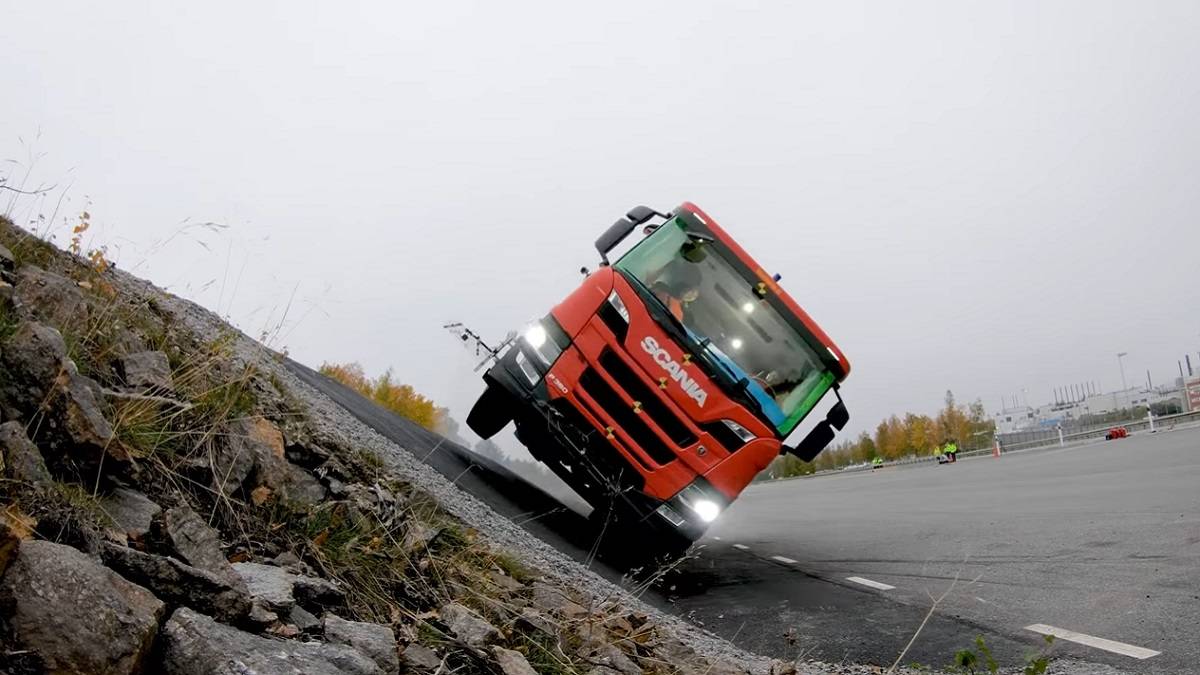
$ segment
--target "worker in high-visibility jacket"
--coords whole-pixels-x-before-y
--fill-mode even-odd
[[[882,457],[876,456],[872,461],[872,469],[878,469],[884,465],[884,461]]]
[[[947,440],[942,449],[942,453],[948,457],[950,462],[955,462],[958,449],[957,444],[952,440]]]

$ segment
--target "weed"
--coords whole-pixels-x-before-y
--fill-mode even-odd
[[[967,675],[977,675],[981,673],[996,675],[1000,672],[1000,666],[982,636],[976,636],[974,650],[966,649],[956,652],[951,668],[953,672],[961,673]],[[1041,651],[1028,655],[1022,670],[1022,675],[1044,675],[1049,665],[1049,650],[1053,646],[1054,636],[1044,635],[1045,646]]]
[[[14,333],[19,321],[15,313],[8,309],[4,303],[0,303],[0,342],[2,342]]]
[[[6,218],[0,215],[0,243],[10,250],[17,265],[33,265],[43,268],[48,268],[56,258],[58,251],[50,242],[16,227]]]
[[[525,565],[512,556],[504,553],[496,553],[491,556],[491,562],[504,572],[509,577],[523,584],[531,582],[535,576]]]
[[[564,652],[556,638],[539,631],[535,631],[520,635],[521,644],[517,646],[517,650],[525,655],[527,660],[536,672],[541,674],[570,675],[581,672]]]

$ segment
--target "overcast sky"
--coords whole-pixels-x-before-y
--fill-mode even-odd
[[[388,368],[463,418],[480,387],[469,356],[440,326],[458,319],[495,338],[543,313],[578,284],[578,266],[596,261],[591,242],[612,220],[637,203],[666,210],[691,199],[711,214],[772,272],[845,351],[855,368],[844,389],[857,432],[895,411],[934,412],[947,389],[996,409],[1003,395],[1048,401],[1054,386],[1093,379],[1109,390],[1121,384],[1115,353],[1123,350],[1130,383],[1175,378],[1177,358],[1200,351],[1200,2],[594,3],[298,3],[5,3],[0,51],[0,160],[0,172],[17,184],[36,156],[30,184],[71,185],[59,217],[91,205],[96,244],[105,243],[121,265],[230,317],[251,335],[283,324],[277,342],[304,363],[359,360],[371,373]],[[56,203],[23,200],[16,214],[52,213]],[[194,226],[205,221],[229,226],[217,233]]]

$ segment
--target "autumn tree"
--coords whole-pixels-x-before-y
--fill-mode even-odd
[[[431,400],[416,392],[410,385],[400,383],[395,380],[391,368],[375,379],[368,378],[359,363],[339,364],[325,363],[320,367],[319,372],[337,381],[390,410],[419,424],[424,428],[435,431],[445,427],[444,417],[445,409],[439,407]]]

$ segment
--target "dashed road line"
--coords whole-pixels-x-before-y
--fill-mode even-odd
[[[790,564],[796,564],[798,561],[782,556],[774,555],[776,556],[771,556],[771,559],[781,563]]]
[[[868,579],[861,577],[853,576],[851,577],[847,577],[847,580],[858,584],[879,590],[892,590],[897,587]]]
[[[1057,638],[1138,659],[1146,659],[1160,654],[1162,652],[1085,634],[1044,624],[1033,624],[1025,627],[1026,630],[1045,635],[1051,635]]]
[[[742,550],[742,551],[749,550],[749,547],[741,544],[734,544],[733,546],[735,549]]]

